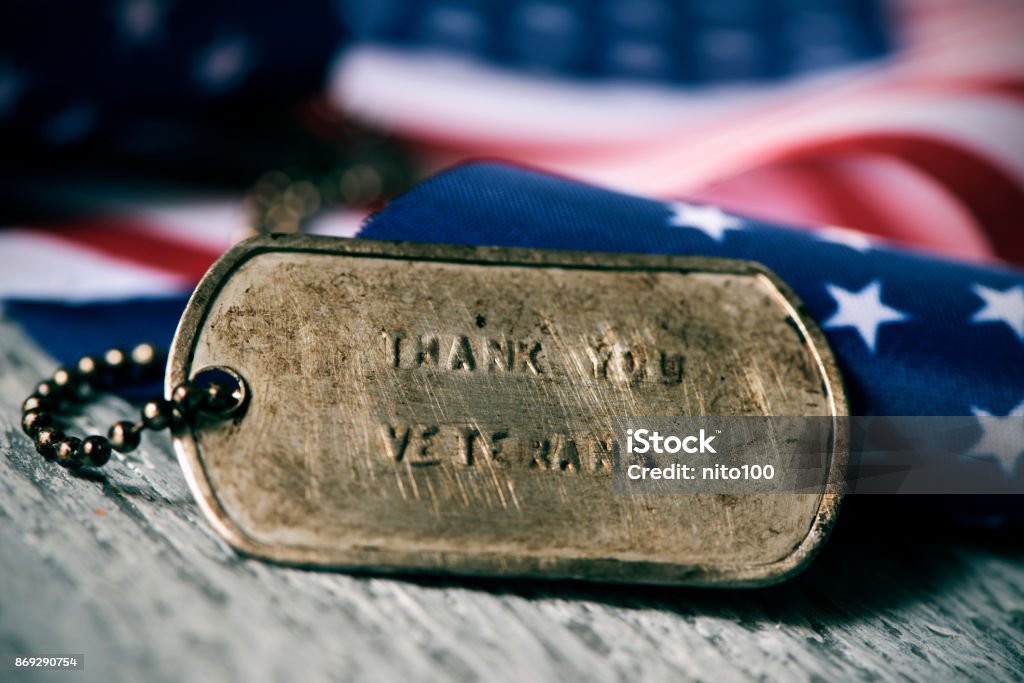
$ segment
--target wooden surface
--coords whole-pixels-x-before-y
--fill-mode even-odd
[[[0,680],[110,681],[533,680],[709,680],[713,681],[960,680],[1024,680],[1024,552],[1011,533],[985,536],[953,530],[932,514],[908,514],[928,502],[864,498],[848,501],[833,537],[807,572],[783,586],[744,592],[598,586],[560,583],[382,578],[298,570],[240,558],[213,534],[189,495],[165,434],[147,436],[135,457],[108,465],[102,476],[76,477],[39,458],[19,428],[19,405],[34,383],[55,366],[9,321],[0,326],[0,653],[84,653],[85,671],[0,675]],[[91,431],[133,414],[124,402],[108,398],[78,421]]]

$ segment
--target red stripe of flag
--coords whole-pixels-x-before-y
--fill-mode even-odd
[[[33,229],[110,257],[197,281],[220,255],[217,251],[170,238],[152,231],[146,223],[122,217],[111,218],[92,217],[67,223],[29,226]]]
[[[788,161],[849,153],[861,154],[872,153],[890,156],[906,162],[937,181],[959,199],[983,229],[999,257],[1013,263],[1024,263],[1024,233],[1020,221],[1020,207],[1024,206],[1024,189],[1007,171],[983,156],[952,141],[922,134],[902,133],[867,133],[790,149],[780,160]]]

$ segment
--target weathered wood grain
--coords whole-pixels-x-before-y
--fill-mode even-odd
[[[3,680],[117,681],[210,680],[610,680],[1024,680],[1024,551],[1009,538],[973,540],[960,534],[920,533],[922,520],[863,513],[873,501],[853,500],[824,551],[807,572],[784,586],[747,592],[593,586],[561,583],[410,580],[297,570],[240,558],[211,532],[188,493],[165,434],[147,436],[136,456],[107,466],[102,477],[76,477],[38,458],[19,426],[19,404],[34,383],[55,367],[11,322],[0,325],[0,653],[85,653],[85,671],[0,675]],[[90,409],[78,424],[92,431],[131,414],[127,405],[112,397]]]

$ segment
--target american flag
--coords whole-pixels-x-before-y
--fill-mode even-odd
[[[0,140],[11,152],[2,164],[4,196],[28,216],[0,232],[0,299],[13,317],[62,362],[109,345],[170,338],[186,296],[202,273],[243,229],[247,218],[238,191],[185,185],[155,193],[123,180],[99,183],[68,170],[68,160],[103,159],[122,173],[161,177],[177,160],[195,176],[238,176],[225,158],[259,145],[265,132],[235,140],[230,133],[271,112],[339,111],[402,141],[430,174],[481,156],[505,163],[461,166],[430,180],[368,219],[366,209],[335,210],[318,218],[312,229],[328,234],[463,243],[728,256],[765,262],[796,290],[824,329],[840,361],[857,414],[1024,416],[1024,275],[1016,269],[1024,261],[1024,5],[1017,2],[948,0],[733,2],[626,0],[592,3],[557,0],[304,3],[300,6],[126,0],[83,8],[70,2],[59,27],[37,6],[8,6],[0,40]],[[970,457],[1024,482],[1023,455],[978,453]],[[60,220],[34,218],[24,206],[60,207]]]

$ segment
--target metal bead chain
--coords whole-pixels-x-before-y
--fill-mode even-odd
[[[129,351],[113,348],[99,356],[85,355],[72,367],[59,368],[50,379],[40,382],[22,405],[22,426],[25,433],[34,440],[36,449],[45,460],[54,461],[70,470],[85,466],[100,467],[110,460],[112,449],[125,454],[138,447],[143,429],[160,430],[179,420],[191,420],[200,412],[216,415],[225,413],[236,404],[237,397],[222,385],[211,383],[199,389],[190,382],[179,384],[174,390],[170,401],[159,399],[147,402],[142,408],[140,422],[120,421],[110,427],[107,436],[95,435],[80,438],[66,434],[57,424],[60,410],[70,405],[84,403],[100,392],[112,390],[129,384],[156,381],[163,373],[164,357],[152,344],[140,344]]]

